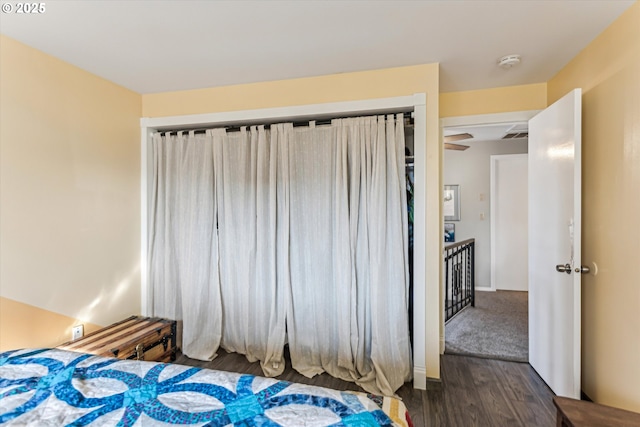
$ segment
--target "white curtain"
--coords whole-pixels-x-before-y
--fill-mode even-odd
[[[404,132],[402,115],[333,120],[331,126],[295,128],[295,143],[289,145],[290,252],[291,299],[287,316],[291,357],[294,368],[305,375],[311,376],[325,371],[336,377],[355,382],[369,392],[391,394],[411,378],[411,354],[408,326],[408,282],[407,245],[408,237],[404,167]]]
[[[149,279],[152,286],[153,315],[182,321],[182,352],[189,357],[202,360],[212,360],[219,346],[231,351],[245,354],[251,362],[259,360],[266,375],[275,376],[283,371],[283,348],[285,340],[285,294],[276,290],[276,187],[277,141],[272,143],[263,127],[254,126],[249,133],[245,127],[235,133],[227,133],[222,129],[208,131],[204,134],[153,135],[154,169],[150,231],[150,262]]]
[[[216,190],[215,194],[219,207],[218,214],[223,323],[221,344],[226,350],[243,354],[252,362],[259,360],[266,376],[277,376],[284,370],[283,349],[285,342],[285,293],[278,290],[276,272],[277,171],[278,135],[273,133],[271,139],[263,126],[253,126],[248,132],[245,126],[238,132],[228,133],[222,138],[215,139]]]
[[[195,135],[191,131],[187,136],[180,133],[174,136],[155,134],[152,140],[154,158],[149,233],[149,280],[152,291],[152,307],[154,315],[182,321],[182,351],[186,356],[202,360],[212,360],[220,343],[222,320],[219,271],[218,266],[218,234],[216,226],[217,207],[216,200],[212,195],[215,187],[214,176],[213,141],[210,135]]]
[[[154,135],[154,195],[151,206],[149,279],[153,290],[153,315],[183,320],[183,352],[190,357],[206,360],[215,356],[218,346],[247,355],[250,361],[260,360],[265,375],[276,376],[284,369],[282,354],[287,336],[294,368],[308,377],[323,372],[357,383],[370,392],[390,395],[411,377],[411,355],[409,339],[406,194],[405,189],[403,116],[389,116],[333,120],[330,125],[295,128],[290,124],[242,128],[239,132],[207,131],[206,135]]]

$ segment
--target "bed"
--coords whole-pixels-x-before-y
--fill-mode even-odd
[[[26,349],[0,353],[0,425],[72,426],[99,425],[137,426],[162,425],[227,426],[397,426],[411,427],[411,420],[402,402],[397,399],[286,382],[274,379],[172,364],[116,359],[56,349]]]

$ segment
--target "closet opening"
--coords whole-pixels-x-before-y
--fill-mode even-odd
[[[413,334],[413,368],[414,386],[422,388],[426,385],[425,350],[425,327],[424,300],[426,280],[424,268],[425,260],[425,177],[424,165],[426,150],[426,114],[424,93],[408,97],[389,98],[380,100],[361,101],[309,106],[198,115],[148,119],[142,119],[142,214],[143,218],[142,237],[142,255],[143,265],[147,265],[148,254],[145,243],[148,238],[150,196],[152,192],[149,176],[152,167],[151,163],[150,140],[152,134],[156,132],[198,130],[225,127],[232,131],[237,128],[265,123],[281,123],[285,121],[302,122],[306,124],[315,119],[317,124],[332,117],[352,117],[387,114],[395,112],[413,113],[415,122],[414,139],[414,161],[415,187],[420,190],[413,195],[414,238],[416,242],[413,253],[411,281],[413,285],[413,291],[409,299],[413,306],[414,315],[411,327]],[[142,296],[143,314],[150,314],[148,272],[143,270],[143,283]]]

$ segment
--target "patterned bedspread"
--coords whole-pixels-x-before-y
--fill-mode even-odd
[[[411,422],[404,406],[399,400],[280,381],[273,379],[171,364],[113,359],[54,349],[13,350],[0,354],[0,425],[64,426],[107,425],[127,426],[170,425],[176,424],[206,426],[410,426]]]

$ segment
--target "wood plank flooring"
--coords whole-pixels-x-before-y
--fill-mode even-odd
[[[555,426],[555,409],[552,402],[553,394],[529,364],[444,354],[441,359],[442,382],[429,382],[426,391],[413,389],[412,384],[406,384],[397,392],[407,407],[414,423],[415,427],[430,426],[464,427],[473,426],[533,426],[538,427]],[[179,353],[175,363],[212,369],[245,373],[261,376],[262,372],[259,363],[249,363],[243,355],[228,353],[221,349],[217,358],[210,362],[206,362],[190,359]],[[277,379],[343,390],[363,391],[357,385],[334,378],[326,374],[319,375],[311,379],[307,378],[293,370],[288,359],[286,371]]]

